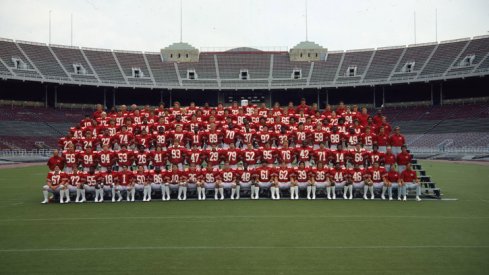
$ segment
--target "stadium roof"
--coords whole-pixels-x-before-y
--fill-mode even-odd
[[[292,48],[293,49],[324,49],[323,47],[316,43],[311,41],[303,41],[301,42]]]
[[[189,44],[184,42],[177,42],[170,45],[163,49],[168,50],[196,50],[196,48]]]
[[[227,51],[228,52],[261,52],[261,50],[255,48],[247,47],[237,47],[239,48],[234,48]]]

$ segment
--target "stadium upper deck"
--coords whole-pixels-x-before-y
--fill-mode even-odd
[[[248,89],[273,89],[366,86],[388,84],[419,82],[489,75],[489,36],[479,36],[471,39],[467,38],[436,43],[421,44],[397,47],[329,52],[316,61],[291,61],[287,52],[266,52],[252,49],[247,51],[232,50],[225,52],[201,52],[197,62],[188,62],[162,61],[161,53],[116,51],[99,49],[93,49],[0,39],[0,77],[4,79],[13,79],[52,83],[116,87],[171,89]],[[246,71],[246,78],[241,74]]]

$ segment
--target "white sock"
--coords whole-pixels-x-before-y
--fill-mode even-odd
[[[60,197],[59,200],[60,198],[60,203],[63,203],[65,201],[63,200],[64,194],[64,190],[61,189],[59,192]]]
[[[299,191],[299,187],[297,186],[293,187],[295,188],[295,199],[298,199],[299,197],[298,193]]]
[[[373,186],[369,186],[369,190],[371,194],[371,197],[374,197],[374,187]]]
[[[143,201],[146,201],[147,197],[147,189],[145,185],[143,188]]]
[[[275,200],[275,187],[273,186],[270,187],[271,195],[271,199],[274,200]]]
[[[236,190],[237,189],[233,188],[231,190],[231,199],[234,199],[235,194]]]
[[[135,196],[135,188],[132,188],[131,191],[132,200],[134,200]]]
[[[346,196],[347,194],[348,188],[349,187],[345,185],[343,189],[343,195]]]
[[[311,187],[309,184],[307,187],[307,198],[310,199],[311,197]]]
[[[201,189],[203,189],[199,186],[197,186],[197,188],[198,200],[201,200]]]
[[[235,199],[239,199],[240,197],[240,187],[238,184],[235,189],[236,189],[236,194]]]
[[[121,193],[118,189],[117,192],[117,194],[119,199],[123,198],[122,197]]]
[[[82,200],[85,201],[86,201],[86,190],[85,189],[81,189]]]
[[[186,200],[187,192],[187,186],[183,186],[182,190],[183,188],[183,200]]]
[[[312,198],[315,199],[316,197],[316,187],[314,184],[312,187],[311,185]]]
[[[387,189],[387,187],[383,186],[382,189],[382,196],[385,196],[385,192]]]
[[[290,188],[290,193],[291,197],[289,198],[294,199],[295,198],[294,193],[295,193],[295,189],[292,185]]]
[[[164,185],[163,184],[161,188],[162,196],[162,200],[166,200],[166,189]]]
[[[255,189],[255,199],[259,199],[259,193],[260,187],[256,186]]]
[[[251,185],[251,199],[254,199],[254,195],[255,187],[254,185]]]
[[[42,192],[44,197],[44,201],[45,199],[47,202],[49,193],[47,190],[43,190]]]
[[[115,199],[115,188],[113,187],[112,186],[111,191],[112,199]]]
[[[76,202],[78,202],[80,197],[81,191],[81,190],[77,188],[76,191]]]
[[[204,199],[205,201],[206,195],[206,190],[203,186],[201,189],[201,195],[202,199]]]
[[[69,190],[67,187],[64,192],[65,192],[65,195],[66,201],[70,201],[70,197]]]
[[[276,187],[275,190],[275,197],[277,200],[280,199],[280,191],[279,187]]]
[[[331,187],[329,186],[328,185],[326,189],[327,191],[327,197],[330,198],[331,194]]]
[[[182,196],[183,186],[179,186],[178,191],[178,196],[177,196],[180,201],[182,198],[181,194]]]
[[[169,186],[165,186],[166,194],[166,200],[170,200],[171,196],[170,198],[170,187]]]
[[[222,199],[224,199],[224,191],[223,187],[220,187],[219,190],[221,200]]]
[[[364,197],[367,197],[368,191],[368,185],[364,185]]]
[[[219,188],[214,188],[215,194],[215,196],[214,196],[217,201],[219,193]]]

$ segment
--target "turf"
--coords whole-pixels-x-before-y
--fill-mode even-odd
[[[204,201],[98,204],[40,205],[42,197],[40,190],[45,173],[45,167],[35,167],[0,170],[0,273],[21,274],[54,273],[75,274],[99,273],[232,274],[322,274],[329,273],[390,274],[404,273],[413,274],[486,274],[489,267],[489,192],[487,186],[489,166],[423,162],[424,167],[442,189],[444,198],[459,198],[454,201],[391,202],[354,200],[278,201],[263,200],[257,201]]]

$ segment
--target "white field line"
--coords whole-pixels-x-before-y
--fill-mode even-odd
[[[17,222],[33,222],[44,221],[51,222],[74,221],[123,220],[189,220],[226,219],[316,219],[320,218],[325,219],[346,219],[361,220],[361,221],[373,219],[427,219],[450,220],[454,220],[458,219],[462,220],[466,220],[489,219],[489,217],[452,216],[396,216],[392,215],[380,216],[343,215],[265,215],[240,215],[236,216],[222,215],[217,215],[213,216],[207,215],[201,215],[199,216],[140,216],[118,217],[76,217],[54,218],[40,218],[0,219],[0,223]]]
[[[488,249],[489,245],[411,245],[403,245],[399,246],[152,246],[130,247],[132,246],[124,247],[91,247],[69,248],[31,248],[9,249],[0,249],[0,253],[14,253],[37,252],[48,252],[81,251],[99,251],[122,250],[201,250],[282,250],[280,249],[305,250],[363,250],[406,249]]]

